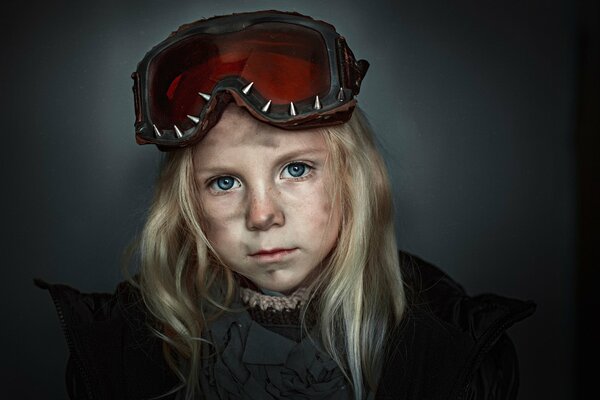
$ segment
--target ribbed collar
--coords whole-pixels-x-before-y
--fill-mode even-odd
[[[258,307],[262,310],[266,310],[270,308],[277,311],[294,310],[305,304],[308,299],[310,293],[306,287],[299,288],[288,296],[287,296],[280,293],[270,292],[276,295],[265,294],[248,287],[240,287],[240,296],[244,304],[252,308]]]

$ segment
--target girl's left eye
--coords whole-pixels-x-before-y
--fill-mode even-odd
[[[282,178],[299,178],[304,176],[310,172],[312,168],[305,163],[301,162],[295,162],[287,165],[284,169],[282,173]]]

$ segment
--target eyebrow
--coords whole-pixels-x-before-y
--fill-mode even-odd
[[[328,153],[326,149],[312,148],[308,148],[306,149],[300,149],[292,150],[277,157],[274,162],[275,165],[280,164],[285,160],[307,157]],[[203,174],[216,174],[221,173],[225,170],[232,169],[236,166],[233,166],[225,163],[221,164],[220,162],[216,165],[209,165],[197,170],[196,175]]]
[[[306,149],[301,149],[293,150],[287,153],[281,155],[275,160],[275,164],[279,164],[285,160],[288,159],[300,158],[304,156],[316,155],[320,153],[327,153],[327,150],[323,149],[313,148]]]

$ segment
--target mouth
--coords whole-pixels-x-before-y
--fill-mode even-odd
[[[279,261],[285,258],[289,255],[295,252],[298,248],[274,248],[272,249],[261,249],[254,253],[250,254],[250,257],[259,261]]]

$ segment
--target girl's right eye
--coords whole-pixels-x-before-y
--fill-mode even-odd
[[[216,178],[212,181],[211,181],[209,186],[212,191],[219,192],[224,192],[241,186],[240,182],[232,176],[223,176]]]

